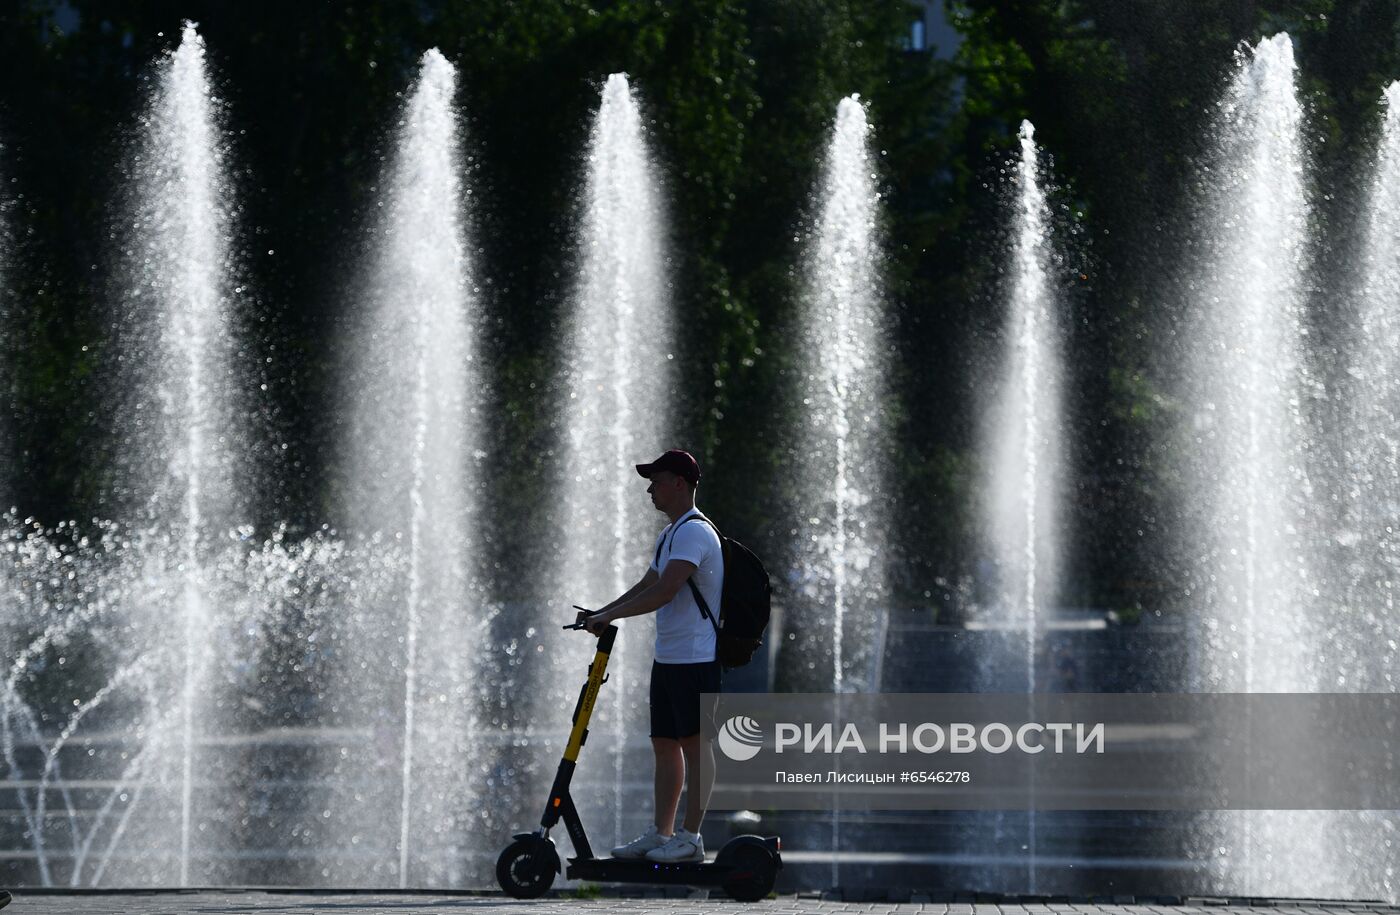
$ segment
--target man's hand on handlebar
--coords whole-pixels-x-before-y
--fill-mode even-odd
[[[596,637],[601,637],[602,633],[612,621],[611,615],[604,611],[592,611],[577,605],[573,605],[579,612],[574,623],[570,625],[563,626],[564,629],[585,629]]]
[[[602,611],[589,615],[582,620],[584,628],[596,637],[600,637],[606,629],[612,622],[612,617],[610,611]]]

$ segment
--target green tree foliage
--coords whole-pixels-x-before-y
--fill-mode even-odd
[[[667,190],[685,393],[680,444],[707,462],[707,507],[739,537],[776,548],[781,502],[795,493],[786,469],[803,233],[815,211],[814,185],[838,100],[858,92],[871,111],[885,203],[886,293],[893,324],[900,604],[943,600],[935,580],[954,580],[975,556],[972,490],[979,473],[973,420],[1002,315],[996,293],[1004,241],[1001,179],[1020,119],[1030,117],[1054,162],[1062,227],[1075,244],[1062,281],[1071,329],[1073,568],[1089,599],[1122,604],[1160,564],[1149,543],[1167,468],[1161,452],[1172,409],[1153,361],[1171,332],[1172,274],[1181,265],[1206,125],[1238,44],[1285,27],[1295,35],[1329,183],[1354,187],[1371,147],[1381,85],[1399,75],[1396,0],[1232,0],[1222,3],[1139,0],[948,0],[946,13],[961,35],[955,56],[904,49],[918,7],[905,0],[449,0],[273,3],[220,0],[33,0],[0,8],[0,126],[10,242],[5,268],[11,498],[44,521],[104,514],[101,365],[110,336],[113,205],[149,61],[177,41],[182,19],[197,21],[210,49],[236,162],[249,359],[264,359],[269,390],[262,417],[282,462],[258,520],[321,523],[334,447],[335,353],[399,107],[424,49],[437,46],[459,67],[493,399],[494,516],[523,521],[491,533],[502,557],[536,548],[540,474],[551,472],[553,382],[576,255],[574,234],[588,125],[606,74],[625,70],[638,90]],[[1325,214],[1344,246],[1350,211],[1342,194]]]
[[[1240,45],[1286,29],[1295,41],[1312,136],[1321,196],[1320,235],[1346,252],[1358,203],[1356,193],[1372,154],[1381,88],[1400,74],[1400,5],[1384,0],[1350,3],[1310,0],[1276,2],[1156,3],[1149,0],[949,0],[949,10],[966,38],[958,56],[967,94],[958,115],[962,157],[961,198],[971,201],[985,172],[986,153],[1008,149],[1019,118],[1033,119],[1039,143],[1054,156],[1058,203],[1084,232],[1066,276],[1071,314],[1072,470],[1073,579],[1084,584],[1081,600],[1117,604],[1170,584],[1160,578],[1168,564],[1152,544],[1164,542],[1163,496],[1171,481],[1172,403],[1165,393],[1166,360],[1179,356],[1171,336],[1182,293],[1175,284],[1191,253],[1192,217],[1201,194],[1196,170],[1209,149],[1211,117]],[[1325,269],[1318,288],[1341,288],[1341,273]],[[1337,303],[1323,301],[1317,310],[1325,316]],[[977,224],[976,203],[969,203],[970,220]],[[1074,289],[1076,268],[1085,279]]]

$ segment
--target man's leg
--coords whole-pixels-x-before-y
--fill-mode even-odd
[[[681,741],[675,739],[652,737],[655,759],[655,823],[660,834],[666,836],[672,835],[681,791],[685,763],[683,758]]]
[[[678,740],[686,766],[686,790],[687,804],[683,828],[691,832],[698,833],[707,808],[715,777],[715,766],[712,741],[702,732]]]

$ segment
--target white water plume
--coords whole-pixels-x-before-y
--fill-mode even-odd
[[[1329,593],[1331,610],[1317,660],[1323,671],[1323,687],[1331,691],[1394,692],[1397,686],[1396,665],[1400,623],[1395,590],[1400,579],[1400,379],[1400,81],[1385,88],[1381,100],[1384,115],[1373,172],[1366,188],[1356,334],[1350,342],[1343,427],[1336,434],[1343,463],[1336,485],[1344,493],[1341,529],[1334,539],[1336,593]],[[1391,839],[1400,824],[1392,810],[1331,813],[1328,843],[1335,850],[1330,859],[1329,876],[1339,895],[1396,898],[1398,859]]]
[[[891,523],[886,488],[889,465],[887,358],[889,344],[880,271],[879,197],[867,112],[856,95],[840,100],[814,200],[818,206],[805,260],[798,328],[800,427],[792,454],[792,474],[798,485],[792,561],[795,591],[784,628],[796,637],[783,644],[783,677],[791,690],[878,691],[877,631],[888,611],[888,584],[882,559]],[[841,818],[835,811],[830,822],[830,882],[839,883]]]
[[[350,747],[330,765],[335,778],[360,786],[339,797],[332,818],[344,824],[345,851],[331,854],[325,866],[351,882],[391,879],[399,885],[449,883],[460,877],[461,858],[471,841],[475,695],[472,691],[475,625],[487,617],[474,558],[478,541],[473,524],[480,478],[477,462],[480,375],[474,350],[476,302],[466,232],[460,125],[454,106],[456,71],[438,50],[424,54],[417,81],[407,96],[375,229],[351,394],[352,423],[347,439],[349,487],[343,504],[347,530],[366,545],[378,537],[391,540],[405,557],[390,604],[360,607],[343,634],[341,682],[335,687],[347,725],[370,729],[375,741]],[[357,858],[364,847],[395,849],[393,871],[366,873]],[[388,759],[398,776],[386,779]]]
[[[564,416],[563,466],[567,475],[561,514],[551,519],[565,548],[557,557],[555,594],[562,598],[546,605],[542,622],[554,668],[543,673],[550,687],[536,715],[566,733],[576,687],[595,648],[590,636],[561,632],[558,625],[573,621],[572,602],[595,607],[621,594],[646,572],[655,535],[668,521],[652,507],[634,465],[652,460],[669,446],[675,388],[671,302],[661,193],[647,146],[639,105],[624,73],[607,78],[589,141],[580,232],[580,260],[565,345],[560,350],[568,392]],[[613,759],[604,764],[601,745],[593,750],[592,777],[604,777],[609,787],[591,805],[610,814],[612,830],[622,834],[624,813],[632,807],[622,795],[627,745],[646,745],[646,724],[632,698],[645,693],[654,636],[654,620],[644,617],[623,621],[609,665],[610,685],[600,694],[593,730],[609,732]]]
[[[1308,689],[1296,676],[1308,668],[1300,652],[1306,644],[1302,585],[1308,573],[1297,536],[1305,478],[1302,462],[1304,374],[1301,270],[1306,254],[1307,220],[1301,107],[1295,94],[1292,44],[1285,33],[1241,54],[1237,72],[1217,112],[1217,150],[1205,173],[1213,189],[1204,221],[1206,257],[1196,283],[1194,357],[1189,384],[1193,484],[1201,509],[1191,536],[1199,547],[1195,559],[1203,579],[1192,598],[1203,613],[1211,640],[1203,672],[1206,688],[1268,691]]]
[[[1033,663],[1036,633],[1046,608],[1057,598],[1059,487],[1062,460],[1060,384],[1060,326],[1051,274],[1059,259],[1053,245],[1053,229],[1042,181],[1033,125],[1024,121],[1020,130],[1020,153],[1014,170],[1007,323],[996,405],[988,414],[984,448],[990,457],[987,490],[988,538],[996,571],[995,606],[986,609],[985,617],[1025,630],[1024,689],[1035,689]],[[1013,685],[1000,681],[999,689]]]
[[[1032,704],[1037,686],[1036,666],[1045,619],[1058,595],[1060,482],[1062,462],[1061,345],[1062,330],[1053,278],[1059,260],[1032,123],[1024,120],[1019,131],[1020,149],[1007,194],[1011,210],[1006,325],[994,401],[986,411],[981,446],[987,456],[984,533],[994,575],[986,590],[993,595],[993,605],[983,608],[979,622],[1003,649],[981,658],[979,688],[986,691],[1024,690]],[[1037,817],[1034,808],[1026,812],[1024,849],[1028,892],[1037,892]],[[996,832],[1006,828],[1003,814],[994,814]]]
[[[1308,462],[1314,442],[1309,405],[1315,387],[1307,363],[1304,274],[1310,253],[1306,153],[1292,42],[1284,33],[1239,51],[1236,72],[1216,112],[1214,151],[1200,172],[1209,193],[1199,222],[1204,233],[1187,334],[1187,483],[1193,504],[1188,507],[1189,598],[1202,634],[1193,689],[1241,692],[1309,692],[1319,687],[1319,672],[1308,647],[1319,642],[1325,614],[1315,583],[1320,564],[1310,511],[1313,494]],[[1326,813],[1259,811],[1203,816],[1196,826],[1197,855],[1208,862],[1216,886],[1231,893],[1324,896],[1338,892],[1330,846],[1331,820]]]
[[[845,690],[879,689],[868,681],[875,666],[871,651],[877,615],[888,612],[886,570],[881,561],[889,529],[886,484],[889,460],[887,365],[888,342],[880,276],[879,201],[867,114],[857,96],[840,101],[816,196],[820,206],[806,258],[799,365],[803,424],[793,458],[796,478],[801,481],[795,551],[799,602],[789,609],[795,633],[809,641],[784,647],[804,662],[794,673],[808,689]]]
[[[163,631],[173,619],[180,643],[169,675],[179,684],[178,713],[163,715],[151,739],[177,747],[161,761],[177,760],[180,853],[175,881],[188,885],[196,828],[204,842],[217,843],[218,823],[197,819],[194,787],[201,729],[211,712],[210,641],[216,627],[206,570],[211,542],[235,522],[235,475],[232,457],[237,445],[234,381],[229,360],[231,198],[219,125],[220,112],[207,71],[205,46],[193,24],[186,24],[177,50],[159,63],[135,156],[132,230],[134,247],[127,338],[134,345],[130,358],[144,367],[134,392],[129,444],[120,486],[153,540],[169,538],[178,543],[177,587],[172,583]]]
[[[1374,174],[1369,189],[1360,295],[1360,321],[1350,366],[1351,393],[1348,426],[1344,431],[1348,515],[1343,540],[1354,549],[1356,574],[1346,576],[1352,586],[1345,598],[1346,611],[1339,656],[1331,660],[1340,675],[1330,686],[1361,691],[1393,691],[1396,687],[1394,668],[1397,612],[1395,589],[1400,570],[1400,533],[1396,521],[1400,498],[1400,335],[1400,81],[1389,85],[1383,96],[1385,114]],[[1371,658],[1376,646],[1383,646],[1383,657]]]

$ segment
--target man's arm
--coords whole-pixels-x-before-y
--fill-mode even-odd
[[[600,609],[598,612],[606,611],[623,603],[636,596],[659,580],[659,576],[655,570],[649,567],[644,576],[625,593]]]
[[[695,564],[685,560],[671,559],[656,581],[631,598],[618,601],[604,611],[589,617],[586,623],[588,629],[596,635],[600,634],[605,627],[616,620],[653,612],[671,601],[686,581],[698,569]],[[649,570],[653,576],[655,571]]]

